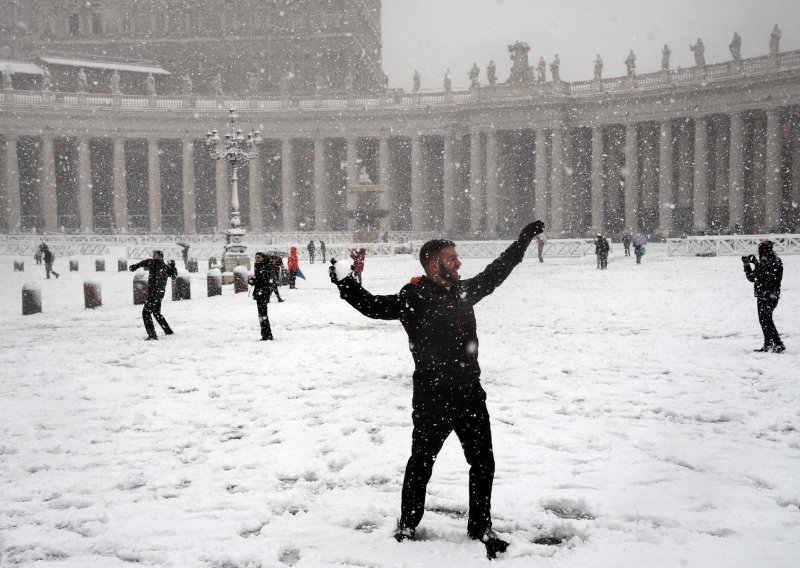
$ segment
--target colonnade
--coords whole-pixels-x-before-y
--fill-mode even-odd
[[[800,108],[775,107],[722,114],[578,125],[562,121],[504,130],[465,123],[434,131],[374,135],[370,134],[266,137],[265,147],[243,172],[247,179],[239,187],[249,231],[347,230],[347,211],[355,205],[346,188],[356,184],[362,167],[382,191],[380,205],[387,213],[384,229],[440,232],[459,236],[502,237],[518,229],[524,219],[543,218],[552,237],[642,231],[667,235],[685,232],[771,230],[796,222],[800,191]],[[154,136],[127,140],[123,137],[17,136],[2,135],[4,221],[6,232],[74,230],[84,232],[204,232],[227,229],[230,198],[227,165],[210,160],[201,140]]]

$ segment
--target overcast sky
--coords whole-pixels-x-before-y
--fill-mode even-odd
[[[742,56],[750,57],[769,53],[769,34],[776,22],[782,29],[781,51],[800,50],[800,0],[647,0],[625,1],[581,0],[383,0],[383,63],[392,87],[401,87],[410,92],[414,68],[420,71],[423,89],[442,89],[445,70],[450,67],[454,88],[468,87],[467,72],[475,61],[481,69],[480,83],[486,84],[485,69],[491,59],[495,61],[499,83],[507,79],[510,67],[507,46],[517,40],[526,41],[531,48],[529,61],[534,66],[542,54],[549,63],[557,52],[561,60],[561,78],[568,81],[588,80],[593,77],[593,62],[598,53],[604,58],[604,77],[625,75],[625,58],[631,48],[637,55],[637,73],[657,71],[660,67],[662,46],[667,43],[672,51],[672,68],[693,66],[694,58],[688,47],[700,37],[703,41],[708,64],[730,60],[729,44],[735,30],[742,36]]]

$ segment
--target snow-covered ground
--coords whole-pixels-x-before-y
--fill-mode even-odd
[[[93,273],[93,262],[81,258],[82,272],[68,273],[66,258],[56,261],[63,277],[44,281],[43,268],[26,260],[26,273],[13,273],[7,257],[0,268],[4,293],[0,305],[0,566],[116,567],[134,564],[163,567],[488,566],[482,546],[466,538],[467,467],[455,436],[450,437],[435,467],[418,541],[398,544],[391,537],[399,510],[402,476],[410,449],[412,361],[400,323],[368,320],[339,299],[321,264],[301,266],[309,279],[296,290],[282,289],[287,302],[270,306],[275,342],[260,342],[255,302],[226,285],[222,297],[206,298],[204,273],[193,275],[193,301],[165,302],[163,310],[177,335],[145,343],[139,308],[132,305],[131,273]],[[800,257],[785,255],[784,296],[775,314],[788,350],[780,355],[751,352],[762,343],[751,285],[744,277],[738,257],[668,259],[653,246],[641,266],[615,253],[606,272],[596,271],[593,259],[526,259],[500,289],[477,306],[483,380],[491,414],[497,467],[493,505],[495,528],[513,543],[499,564],[523,567],[797,567],[800,549]],[[421,269],[413,258],[367,259],[364,285],[375,293],[393,293]],[[20,288],[29,280],[41,283],[44,314],[21,316]],[[82,283],[86,277],[102,283],[103,308],[83,310]],[[461,272],[466,278],[480,271],[488,260],[466,259]],[[537,544],[549,536],[564,541],[559,545]]]

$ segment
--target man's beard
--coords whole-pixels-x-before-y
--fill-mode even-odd
[[[460,278],[459,274],[455,271],[448,270],[442,261],[439,261],[439,275],[442,280],[447,283],[451,285],[455,285],[459,282]]]

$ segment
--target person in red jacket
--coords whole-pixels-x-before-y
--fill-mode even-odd
[[[299,271],[299,260],[297,256],[297,248],[293,246],[290,249],[290,253],[287,259],[287,267],[289,274],[289,289],[296,289],[296,278]]]
[[[352,266],[353,270],[354,276],[360,285],[362,282],[362,274],[364,267],[366,252],[365,248],[360,248],[357,252],[354,248],[350,251],[350,255],[353,262]]]

